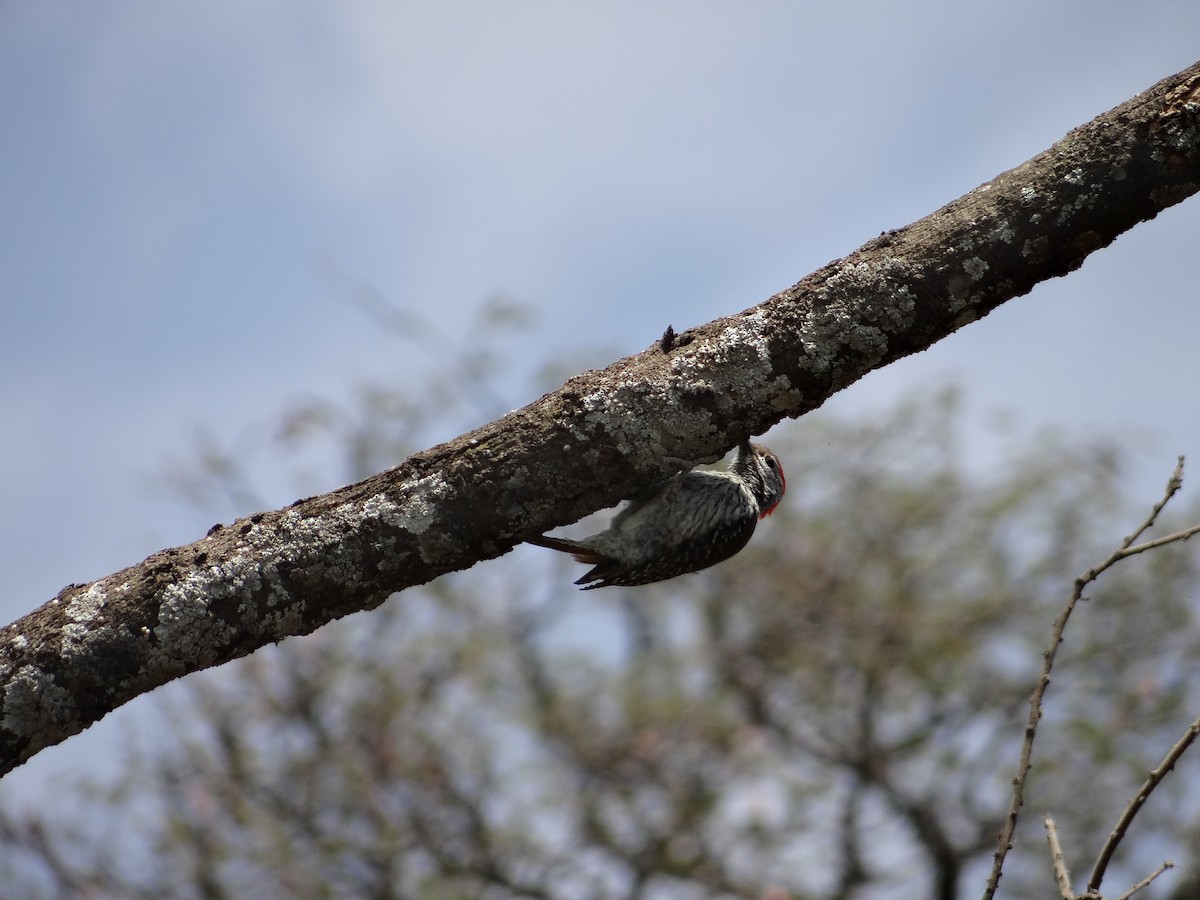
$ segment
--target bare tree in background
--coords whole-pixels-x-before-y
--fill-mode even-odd
[[[435,582],[381,608],[171,688],[162,705],[169,727],[128,763],[128,777],[108,795],[74,802],[73,820],[113,822],[101,834],[42,815],[4,817],[0,878],[21,896],[168,897],[794,898],[967,897],[981,893],[1009,798],[1030,693],[1050,628],[1075,577],[1095,564],[1138,516],[1118,493],[1121,454],[1105,442],[1038,435],[983,475],[962,465],[956,399],[949,393],[855,422],[820,415],[773,439],[790,477],[788,500],[741,555],[712,570],[652,587],[581,596],[556,558],[533,551]],[[1039,814],[1053,813],[1070,868],[1084,870],[1142,779],[1200,708],[1195,554],[1166,547],[1110,572],[1077,615],[1058,662],[1024,802],[1036,813],[1022,821],[998,897],[1052,897],[1053,881]],[[274,452],[334,440],[350,473],[373,470],[455,410],[488,414],[484,372],[500,362],[491,343],[470,342],[459,364],[417,396],[367,386],[352,404],[311,403],[282,417]],[[1168,856],[1190,865],[1200,837],[1200,806],[1177,798],[1197,793],[1197,762],[1185,756],[1171,791],[1152,796],[1115,863],[1110,882],[1131,884]],[[231,454],[208,446],[201,465],[177,472],[176,484],[207,498],[222,484],[234,498],[256,480],[238,470],[250,448]],[[514,307],[492,306],[487,334],[518,318]]]

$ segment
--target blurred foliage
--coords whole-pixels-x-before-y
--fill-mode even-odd
[[[532,547],[393,598],[382,607],[167,689],[160,728],[129,761],[125,780],[75,802],[71,824],[44,812],[0,816],[0,875],[15,897],[725,898],[954,898],[980,895],[1010,792],[1030,694],[1053,621],[1077,575],[1105,556],[1145,513],[1119,498],[1120,453],[1110,444],[1038,434],[987,468],[963,464],[958,398],[947,390],[857,421],[817,413],[770,439],[787,468],[789,496],[744,552],[712,570],[655,586],[582,595],[570,588],[571,563]],[[1040,816],[1054,815],[1073,871],[1084,873],[1122,807],[1199,710],[1195,554],[1173,547],[1129,560],[1107,575],[1071,623],[1047,701],[1022,827],[998,896],[1041,898],[1054,895]],[[349,410],[316,401],[286,413],[276,435],[287,443],[325,442],[353,478],[393,463],[453,412],[491,406],[485,387],[505,366],[490,343],[508,317],[466,344],[491,348],[412,391],[364,389]],[[1197,762],[1188,757],[1143,811],[1108,880],[1128,885],[1168,856],[1190,861],[1200,841]],[[244,484],[237,453],[206,452],[176,486],[210,496],[216,483]]]

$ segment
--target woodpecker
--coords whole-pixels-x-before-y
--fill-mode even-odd
[[[545,536],[530,538],[529,543],[567,553],[593,567],[574,583],[586,590],[615,585],[630,586],[646,584],[705,569],[736,554],[748,543],[759,520],[772,513],[785,493],[785,476],[776,454],[764,447],[744,440],[727,472],[693,469],[665,480],[634,499],[615,516],[606,530],[577,541]]]

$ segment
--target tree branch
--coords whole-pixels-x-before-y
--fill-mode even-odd
[[[1011,848],[1020,812],[1024,804],[1024,789],[1032,763],[1033,745],[1043,713],[1042,705],[1058,650],[1062,643],[1066,626],[1076,605],[1083,599],[1084,591],[1102,574],[1121,560],[1153,548],[1188,539],[1200,530],[1200,526],[1195,526],[1162,538],[1134,546],[1136,541],[1154,526],[1163,510],[1182,486],[1185,458],[1180,456],[1160,499],[1152,508],[1146,519],[1102,562],[1076,579],[1072,593],[1053,624],[1049,644],[1043,655],[1043,662],[1039,678],[1029,699],[1029,713],[1021,747],[1017,772],[1012,781],[1012,794],[1009,811],[999,834],[991,871],[982,900],[991,900],[997,890],[1007,854]],[[1097,887],[1107,861],[1103,853],[1091,880]],[[1115,830],[1110,836],[1111,852],[1120,838]],[[1135,807],[1128,815],[1130,820],[1136,811]],[[1051,823],[1049,829],[1056,839]]]
[[[1065,861],[1064,856],[1053,819],[1047,816],[1043,820],[1051,853],[1053,870],[1060,900],[1074,900],[1074,893],[1071,887],[1070,876]]]
[[[1117,900],[1129,900],[1136,894],[1146,887],[1162,874],[1170,869],[1174,868],[1175,864],[1172,860],[1165,860],[1156,870],[1132,886],[1129,890],[1118,897]]]
[[[1088,883],[1088,891],[1098,893],[1108,865],[1112,857],[1135,817],[1151,794],[1174,767],[1183,754],[1200,735],[1200,719],[1196,719],[1189,727],[1156,768],[1151,771],[1135,796],[1126,807],[1110,834],[1098,856]],[[1158,876],[1156,872],[1149,880]],[[1167,869],[1171,865],[1163,864]]]
[[[599,372],[584,373],[528,406],[357,484],[215,528],[205,537],[88,584],[67,586],[57,597],[0,632],[0,773],[81,730],[121,704],[180,675],[214,666],[355,611],[375,607],[390,594],[506,552],[525,538],[612,504],[694,462],[716,459],[741,439],[820,406],[827,398],[873,369],[919,351],[1046,279],[1066,274],[1125,231],[1200,190],[1200,67],[1198,63],[1072,132],[1051,148],[908,227],[888,232],[748,311],[688,330]]]

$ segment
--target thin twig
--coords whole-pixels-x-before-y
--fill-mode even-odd
[[[1165,860],[1156,871],[1152,873],[1137,883],[1128,891],[1116,899],[1119,900],[1128,900],[1135,894],[1147,886],[1165,871],[1174,867],[1175,863],[1171,860]]]
[[[1145,545],[1133,546],[1136,540],[1154,525],[1163,509],[1181,487],[1185,458],[1179,455],[1174,471],[1169,479],[1162,498],[1152,509],[1146,520],[1132,533],[1123,540],[1119,548],[1098,566],[1087,572],[1076,582],[1077,588],[1081,588],[1094,581],[1101,574],[1117,562],[1129,556],[1174,540],[1183,540],[1195,533],[1193,529],[1149,542]]]
[[[1173,768],[1178,760],[1200,734],[1200,719],[1196,719],[1189,727],[1182,737],[1168,752],[1158,767],[1151,772],[1137,793],[1124,810],[1109,836],[1098,857],[1089,880],[1088,891],[1098,891],[1108,865],[1120,842],[1125,835],[1132,821],[1150,795]]]
[[[1187,540],[1192,536],[1200,532],[1200,523],[1176,533],[1162,537],[1125,549],[1119,553],[1119,559],[1127,558],[1140,553],[1173,543]]]
[[[1029,712],[1016,775],[1013,779],[1013,792],[1009,810],[999,836],[997,848],[994,854],[992,870],[983,896],[985,900],[992,900],[999,883],[1004,861],[1008,852],[1012,847],[1012,840],[1024,801],[1024,788],[1031,765],[1032,749],[1039,722],[1042,716],[1042,701],[1050,682],[1050,674],[1068,620],[1077,602],[1081,599],[1084,587],[1102,570],[1098,568],[1077,580],[1071,596],[1054,623],[1050,642],[1043,654],[1043,664],[1038,680],[1029,700]]]
[[[1066,866],[1062,849],[1058,839],[1057,831],[1053,819],[1047,815],[1044,823],[1051,852],[1053,869],[1061,900],[1073,900],[1073,893],[1071,887],[1069,873]]]
[[[1013,779],[1013,791],[1009,810],[998,837],[997,848],[993,855],[993,864],[982,900],[992,900],[998,887],[1005,859],[1012,846],[1013,837],[1024,801],[1024,788],[1031,765],[1032,748],[1042,714],[1042,702],[1050,681],[1050,673],[1068,621],[1077,603],[1082,599],[1084,590],[1106,570],[1128,556],[1170,542],[1160,539],[1135,547],[1135,542],[1154,525],[1165,506],[1182,486],[1184,457],[1180,456],[1161,498],[1141,525],[1123,540],[1118,548],[1105,560],[1076,579],[1072,593],[1053,625],[1050,642],[1043,654],[1043,663],[1040,675],[1029,700],[1029,714],[1020,753],[1017,773]],[[1172,540],[1184,540],[1200,528],[1172,534]]]

